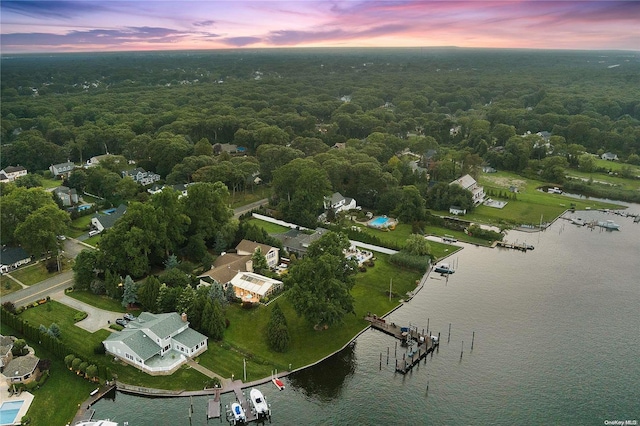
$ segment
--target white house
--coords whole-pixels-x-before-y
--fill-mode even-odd
[[[342,196],[339,192],[335,192],[331,197],[324,197],[324,206],[325,210],[333,209],[336,214],[341,211],[345,211],[357,208],[357,205],[355,199],[347,197]]]
[[[69,175],[73,170],[75,168],[75,164],[72,162],[67,162],[65,163],[55,164],[50,166],[49,169],[53,175],[55,177]]]
[[[0,181],[7,182],[13,182],[18,178],[24,176],[28,174],[27,170],[21,166],[9,166],[4,169],[0,171]]]
[[[134,169],[126,171],[122,171],[123,178],[128,176],[132,178],[135,182],[143,186],[150,185],[160,180],[160,175],[152,172],[148,172],[143,169],[138,167]]]
[[[279,248],[243,239],[236,247],[236,251],[239,256],[252,256],[259,248],[262,255],[265,256],[269,268],[275,268],[279,263]]]
[[[93,230],[98,231],[98,233],[110,228],[114,225],[116,221],[126,213],[127,205],[122,204],[109,213],[105,214],[96,215],[91,218],[91,223],[90,228]]]
[[[155,314],[144,312],[134,320],[128,323],[122,331],[114,333],[102,342],[107,353],[152,375],[166,375],[171,374],[183,364],[187,362],[187,358],[193,358],[206,350],[208,337],[190,328],[186,314],[179,315],[175,312],[171,313]]]
[[[610,152],[606,152],[601,155],[601,159],[611,161],[617,161],[618,159],[618,155]]]
[[[456,180],[450,183],[450,185],[458,185],[472,193],[472,199],[475,205],[482,204],[485,195],[483,187],[478,185],[476,181],[471,176],[467,174]]]

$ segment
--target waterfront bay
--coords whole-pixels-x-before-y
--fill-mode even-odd
[[[351,345],[324,362],[283,379],[288,387],[280,393],[271,384],[259,386],[273,407],[273,424],[293,425],[298,424],[318,425],[346,423],[367,425],[390,424],[604,424],[604,420],[640,420],[640,226],[628,218],[592,211],[575,213],[584,219],[614,219],[622,229],[614,232],[576,226],[560,218],[542,233],[509,232],[505,240],[535,245],[535,250],[526,252],[504,249],[491,249],[467,245],[448,260],[459,268],[449,279],[433,274],[415,298],[388,317],[397,324],[413,324],[420,330],[427,327],[434,333],[441,333],[441,348],[406,376],[394,373],[395,339],[374,330],[367,330]],[[147,399],[118,393],[114,400],[104,399],[95,405],[95,418],[111,418],[131,426],[189,424],[189,398]],[[206,397],[193,398],[193,425],[206,424]],[[224,394],[223,404],[231,404],[234,394]],[[631,205],[629,212],[640,213],[640,205]],[[398,345],[398,358],[402,358],[403,349]],[[387,347],[391,356],[387,366]],[[475,331],[473,351],[470,344]],[[448,325],[452,324],[448,343]]]

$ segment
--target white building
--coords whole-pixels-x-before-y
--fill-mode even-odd
[[[478,185],[476,181],[471,176],[467,174],[456,180],[450,183],[450,185],[458,185],[472,193],[472,199],[475,205],[482,204],[485,195],[483,187]]]

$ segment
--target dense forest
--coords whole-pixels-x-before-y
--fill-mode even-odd
[[[337,191],[354,198],[363,206],[403,216],[399,204],[407,205],[418,192],[429,206],[428,186],[477,171],[480,165],[541,177],[548,182],[561,183],[564,167],[593,167],[581,158],[586,154],[615,153],[622,162],[640,165],[640,56],[634,52],[437,49],[409,49],[313,49],[27,55],[2,56],[2,147],[1,166],[22,165],[32,173],[68,160],[78,163],[105,153],[123,156],[146,170],[160,174],[165,183],[223,182],[231,192],[243,190],[260,180],[273,185],[273,199],[285,216],[310,225],[322,208],[322,199],[309,195]],[[121,178],[117,164],[74,172],[66,184],[97,194],[114,202],[130,197],[135,190],[117,182]],[[413,167],[404,151],[422,157],[420,167]],[[408,221],[417,220],[409,209],[404,209]],[[236,145],[230,156],[225,144]]]

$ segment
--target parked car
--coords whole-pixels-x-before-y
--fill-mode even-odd
[[[129,321],[133,321],[136,317],[133,315],[129,313],[125,313],[123,316],[125,320]]]
[[[128,322],[124,319],[123,318],[119,318],[115,320],[116,324],[120,325],[124,327],[126,326]]]

